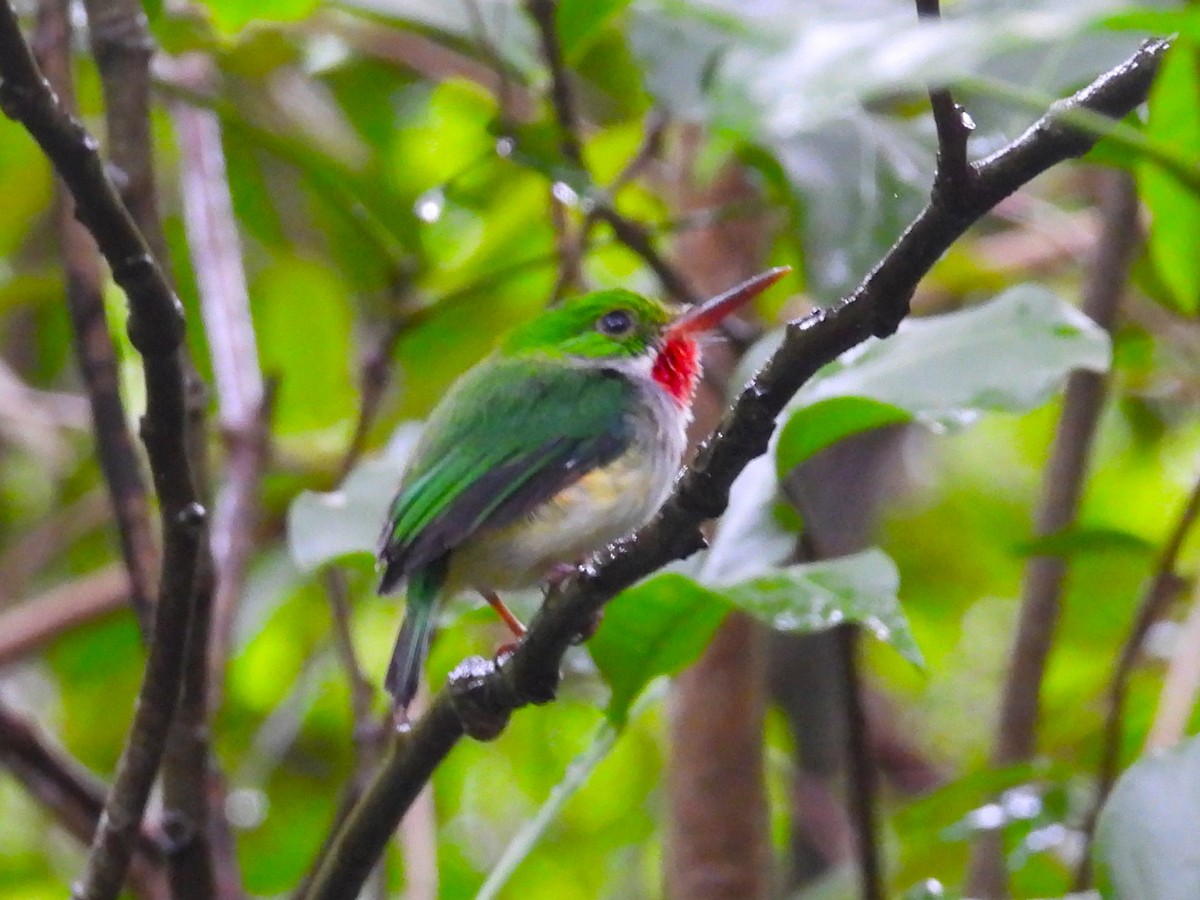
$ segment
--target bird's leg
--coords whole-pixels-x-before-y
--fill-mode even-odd
[[[496,612],[518,640],[526,634],[526,628],[508,608],[494,591],[479,589],[479,593]]]

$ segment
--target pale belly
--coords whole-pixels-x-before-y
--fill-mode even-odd
[[[631,451],[605,468],[594,470],[538,508],[529,517],[498,530],[481,534],[460,546],[452,556],[449,577],[450,587],[505,590],[532,587],[542,582],[556,565],[575,563],[614,540],[633,532],[651,518],[668,494],[678,468],[679,452],[652,461],[640,451]]]

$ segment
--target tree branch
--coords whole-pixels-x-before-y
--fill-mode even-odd
[[[74,201],[59,181],[56,190],[58,229],[66,271],[68,307],[76,356],[88,395],[97,456],[114,511],[122,554],[129,574],[129,598],[145,639],[149,637],[152,624],[155,583],[158,572],[158,548],[151,527],[146,485],[121,395],[116,352],[109,330],[103,303],[104,276],[95,241],[75,216]],[[35,40],[39,65],[66,111],[73,114],[75,105],[70,53],[71,29],[67,4],[61,0],[40,0]]]
[[[933,191],[942,193],[952,198],[970,190],[974,171],[968,160],[967,149],[969,137],[975,126],[963,107],[956,103],[948,88],[931,88],[929,94],[938,140],[937,166]],[[936,21],[940,19],[939,0],[916,0],[918,17],[923,20]]]
[[[84,0],[88,22],[91,48],[99,69],[104,102],[108,156],[115,170],[120,195],[160,266],[165,266],[168,256],[158,207],[153,160],[151,128],[150,61],[154,51],[154,43],[148,29],[146,16],[139,0]]]
[[[583,155],[579,120],[562,53],[555,22],[556,0],[527,0],[526,9],[538,29],[543,57],[551,76],[551,99],[559,129],[560,152],[567,161],[590,177]],[[665,290],[679,301],[694,304],[699,299],[685,277],[656,250],[646,227],[620,214],[608,199],[595,196],[589,215],[608,224],[617,240],[645,261],[659,279]]]
[[[1026,568],[1022,600],[1002,697],[992,762],[999,768],[1030,760],[1036,747],[1040,689],[1060,615],[1068,568],[1066,558],[1059,556],[1032,556]],[[1033,534],[1042,538],[1065,530],[1075,522],[1093,439],[1107,394],[1108,375],[1079,370],[1068,377],[1062,411],[1042,485],[1042,493]],[[1136,192],[1128,175],[1114,174],[1103,201],[1104,226],[1092,259],[1084,289],[1083,311],[1110,334],[1138,241]],[[973,850],[968,883],[973,894],[989,897],[1004,895],[1006,879],[998,833],[983,832]]]
[[[383,850],[394,828],[442,759],[465,733],[484,740],[499,735],[512,711],[530,703],[544,703],[554,699],[561,659],[613,596],[666,563],[689,555],[704,546],[699,524],[724,512],[731,483],[747,463],[766,450],[775,420],[791,397],[820,367],[869,337],[890,335],[907,313],[909,300],[918,282],[947,248],[996,203],[1055,164],[1087,152],[1098,137],[1063,120],[1079,107],[1116,120],[1143,102],[1168,43],[1155,40],[1070,99],[1058,103],[1017,140],[976,165],[977,176],[967,192],[949,205],[938,193],[849,298],[789,325],[782,346],[750,383],[676,485],[675,492],[649,525],[594,556],[578,575],[547,599],[514,652],[497,664],[478,658],[467,659],[451,675],[448,688],[437,695],[428,712],[409,728],[398,731],[376,777],[321,860],[306,896],[310,900],[353,897]]]
[[[60,825],[75,838],[85,843],[90,840],[103,807],[105,787],[88,771],[42,737],[35,726],[4,705],[0,703],[0,762],[26,790],[51,812]],[[160,838],[142,828],[136,836],[136,851],[132,862],[131,881],[138,895],[150,898],[166,898],[168,894],[163,868],[163,856]]]
[[[127,603],[131,589],[129,574],[122,566],[113,565],[57,587],[35,597],[22,601],[0,614],[0,668],[19,660],[70,629],[116,611]]]
[[[1116,779],[1122,738],[1125,703],[1132,674],[1151,626],[1162,617],[1185,585],[1176,568],[1182,546],[1200,514],[1200,479],[1193,487],[1158,558],[1154,572],[1138,607],[1131,630],[1121,648],[1107,691],[1107,704],[1095,796],[1082,829],[1088,846],[1082,856],[1076,876],[1076,890],[1083,891],[1089,886],[1091,879],[1091,855],[1089,850],[1100,812]]]
[[[5,1],[0,10],[0,109],[22,124],[35,139],[74,195],[79,217],[94,235],[130,305],[128,328],[131,341],[143,358],[148,403],[141,427],[161,508],[164,550],[159,599],[147,663],[131,729],[95,839],[86,870],[75,895],[88,900],[116,897],[126,876],[135,835],[158,767],[181,685],[197,560],[203,548],[206,512],[197,499],[187,454],[183,371],[178,357],[185,327],[182,308],[145,241],[122,202],[96,150],[96,141],[65,111],[40,74],[23,38],[12,7]]]

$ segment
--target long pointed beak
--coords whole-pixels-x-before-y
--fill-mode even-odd
[[[778,281],[791,271],[790,267],[782,266],[761,273],[717,296],[690,308],[668,326],[665,333],[667,340],[683,337],[710,330],[716,326],[726,317],[739,309]]]

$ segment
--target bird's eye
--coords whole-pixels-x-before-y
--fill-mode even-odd
[[[632,315],[629,311],[621,309],[608,312],[600,318],[597,324],[597,329],[603,334],[614,337],[622,337],[630,333],[634,327],[634,320]]]

